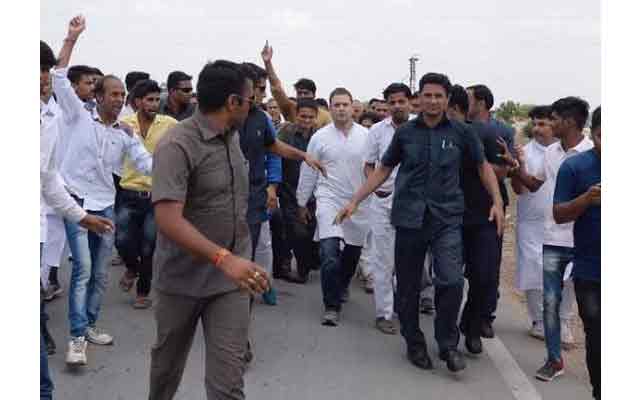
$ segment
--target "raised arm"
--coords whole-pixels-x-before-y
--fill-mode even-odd
[[[77,40],[86,27],[86,23],[84,18],[82,15],[78,15],[71,20],[69,24],[67,37],[63,40],[63,45],[58,56],[57,68],[64,68],[68,67],[73,49]]]
[[[261,53],[262,58],[267,72],[272,95],[280,108],[283,115],[288,122],[295,122],[296,104],[288,98],[280,80],[275,71],[272,61],[273,53],[273,49],[267,41]]]

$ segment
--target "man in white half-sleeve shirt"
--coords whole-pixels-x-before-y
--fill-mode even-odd
[[[317,234],[320,242],[321,272],[321,282],[325,311],[322,322],[326,326],[337,326],[342,305],[346,298],[346,291],[355,272],[368,228],[366,206],[347,223],[335,224],[334,219],[340,209],[346,205],[355,192],[364,182],[365,178],[363,173],[364,153],[367,131],[364,127],[354,123],[352,117],[352,97],[349,91],[343,88],[337,88],[330,94],[330,106],[333,122],[316,132],[309,142],[307,152],[321,162],[326,167],[327,177],[323,176],[306,165],[302,166],[297,192],[300,220],[305,223],[311,218],[306,205],[312,194],[316,197]]]
[[[391,223],[392,196],[398,167],[396,167],[383,185],[372,196],[370,211],[370,221],[372,232],[372,251],[371,264],[374,281],[374,296],[376,312],[376,327],[382,332],[388,334],[396,334],[397,330],[392,321],[394,297],[393,292],[393,283],[395,230]],[[393,83],[387,87],[383,93],[385,101],[390,105],[390,116],[372,126],[367,137],[365,156],[365,174],[368,176],[380,162],[384,153],[388,147],[398,126],[408,121],[411,106],[410,104],[411,92],[408,86],[402,83]]]
[[[108,75],[96,83],[97,115],[87,113],[84,104],[77,96],[67,76],[67,67],[71,54],[71,50],[59,59],[58,68],[54,69],[53,89],[67,123],[76,123],[77,128],[65,138],[68,148],[62,160],[60,171],[69,191],[81,207],[89,213],[112,220],[114,216],[115,187],[112,175],[122,164],[126,156],[136,170],[146,175],[151,174],[152,158],[138,137],[133,135],[132,130],[116,121],[124,104],[125,91],[123,83],[114,75]],[[95,328],[107,282],[107,270],[114,243],[114,233],[99,235],[89,232],[72,220],[65,219],[65,228],[73,260],[69,296],[69,313],[71,339],[66,357],[67,364],[86,365],[87,340],[95,344],[106,345],[114,343],[112,336]],[[84,18],[78,17],[79,31],[84,30]],[[65,39],[65,43],[75,43],[77,37]]]

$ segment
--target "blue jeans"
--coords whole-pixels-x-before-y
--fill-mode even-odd
[[[547,359],[553,361],[557,361],[561,360],[561,331],[559,311],[562,300],[563,280],[567,265],[573,260],[573,248],[547,245],[543,245],[543,318],[545,334],[545,343],[547,350]]]
[[[362,247],[349,245],[345,245],[344,249],[340,251],[340,245],[341,239],[336,237],[321,239],[319,247],[321,262],[321,282],[324,305],[327,310],[341,311],[341,298],[347,289],[355,273],[360,256]]]
[[[48,365],[48,356],[44,340],[43,331],[41,328],[40,343],[40,400],[51,400],[54,387],[52,380],[51,381]],[[40,317],[41,319],[40,324],[46,324],[48,317],[44,309],[44,303],[41,299],[41,310]],[[42,254],[43,244],[40,242],[40,258],[42,262]]]
[[[65,226],[67,237],[73,260],[71,277],[69,289],[69,311],[70,331],[71,337],[85,336],[88,326],[94,326],[97,321],[102,301],[106,288],[108,267],[114,244],[114,233],[107,233],[100,235],[89,231],[78,224],[65,220]],[[113,220],[114,216],[113,206],[100,211],[88,211],[89,213]]]

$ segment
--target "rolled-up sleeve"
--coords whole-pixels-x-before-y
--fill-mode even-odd
[[[130,136],[125,133],[122,134],[125,135],[125,153],[128,158],[136,170],[145,175],[149,176],[152,172],[153,159],[151,154],[149,153],[140,139],[137,135]]]
[[[301,208],[306,206],[314,191],[319,177],[319,173],[310,167],[306,163],[302,163],[296,195],[298,204]],[[316,139],[318,136],[313,136],[310,141],[306,152],[317,159],[320,159],[319,154],[319,145]]]

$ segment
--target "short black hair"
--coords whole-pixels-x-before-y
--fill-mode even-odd
[[[246,75],[250,76],[250,79],[255,83],[262,79],[266,79],[268,76],[267,71],[261,67],[253,63],[247,62],[242,63],[242,68]]]
[[[591,129],[592,131],[601,127],[601,106],[598,106],[593,112],[592,116],[591,125]]]
[[[359,125],[360,124],[365,120],[367,119],[372,120],[374,124],[380,122],[381,120],[377,113],[369,111],[362,113],[358,121]]]
[[[446,75],[439,73],[427,73],[420,79],[419,84],[419,91],[421,92],[426,84],[434,84],[439,85],[443,87],[447,96],[449,95],[451,88],[451,83],[449,79]]]
[[[167,87],[169,90],[177,88],[179,82],[184,81],[188,81],[192,80],[192,76],[189,75],[182,71],[173,71],[168,75],[167,82]]]
[[[494,104],[494,98],[492,93],[490,89],[485,85],[481,84],[476,84],[478,85],[473,85],[468,87],[467,89],[472,90],[474,98],[478,101],[484,101],[486,106],[487,110],[491,110]]]
[[[40,65],[41,71],[45,71],[51,69],[58,63],[51,48],[48,44],[41,40],[40,41]]]
[[[573,119],[575,122],[578,129],[583,129],[588,118],[589,114],[589,104],[584,100],[578,97],[571,96],[569,97],[562,98],[554,102],[551,106],[551,110],[564,119]]]
[[[219,60],[207,63],[203,68],[198,77],[197,88],[197,98],[199,107],[204,113],[218,110],[224,106],[229,96],[234,95],[242,96],[242,93],[248,78],[242,70],[240,64],[225,60]]]
[[[86,65],[74,65],[68,69],[67,77],[71,83],[78,84],[83,76],[91,76],[95,75],[95,69]]]
[[[466,91],[464,87],[460,85],[456,84],[451,89],[449,97],[449,107],[457,106],[465,115],[468,113],[469,107],[469,99]]]
[[[403,83],[392,83],[384,90],[383,94],[385,101],[388,101],[390,96],[393,94],[398,93],[404,93],[409,100],[411,97],[411,91],[409,87],[405,84]]]
[[[104,94],[104,86],[106,81],[109,80],[113,80],[122,81],[117,76],[113,75],[110,74],[103,77],[96,82],[94,90],[96,94]]]
[[[316,86],[314,82],[310,79],[305,78],[301,78],[294,84],[294,88],[297,90],[301,90],[302,89],[311,91],[315,96],[316,90]]]
[[[346,88],[342,87],[339,87],[335,89],[330,93],[329,99],[330,103],[336,95],[348,95],[350,99],[351,103],[353,100],[353,98],[351,94]]]
[[[532,119],[550,119],[551,117],[551,106],[547,105],[539,105],[541,106],[536,106],[531,109],[528,114],[529,118]]]
[[[315,99],[304,98],[296,101],[296,112],[300,111],[300,109],[305,108],[313,109],[317,114],[318,110],[318,104]]]
[[[315,100],[318,106],[328,108],[329,106],[327,100],[323,98],[316,98]]]
[[[161,88],[155,80],[148,79],[146,80],[142,80],[136,83],[131,92],[131,99],[135,100],[136,99],[143,98],[151,93],[161,93]]]
[[[373,99],[370,99],[368,103],[370,105],[368,106],[372,106],[375,103],[379,102],[383,102],[384,101],[376,98],[371,98]]]
[[[91,68],[93,69],[93,74],[95,75],[104,76],[104,74],[99,68],[95,67]]]
[[[130,92],[136,84],[138,82],[144,80],[150,79],[150,74],[146,72],[138,71],[132,71],[128,73],[127,73],[125,77],[125,85],[128,92]]]

